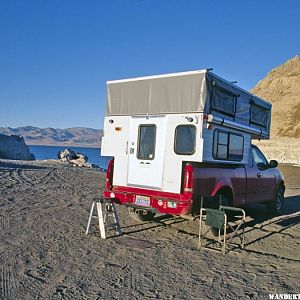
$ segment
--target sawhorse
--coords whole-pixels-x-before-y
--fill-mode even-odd
[[[122,231],[120,225],[115,203],[109,198],[98,198],[93,201],[87,226],[86,231],[85,233],[88,234],[91,221],[92,218],[97,218],[99,223],[99,227],[100,233],[102,239],[106,239],[106,230],[110,227],[112,227],[118,235],[122,235]],[[97,215],[93,215],[94,210],[96,205],[97,213]],[[108,222],[111,217],[113,218],[113,222],[109,224]]]

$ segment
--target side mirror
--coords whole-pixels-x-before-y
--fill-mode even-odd
[[[257,167],[261,170],[265,170],[269,167],[267,165],[261,162],[259,163],[257,163]]]
[[[277,168],[278,166],[278,162],[275,160],[271,160],[269,164],[270,168]]]

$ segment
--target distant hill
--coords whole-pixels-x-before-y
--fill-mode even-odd
[[[0,127],[0,133],[7,135],[14,135],[23,136],[25,140],[27,145],[46,145],[67,146],[90,147],[100,147],[100,142],[103,135],[103,131],[90,128],[77,127],[71,128],[62,129],[46,128],[41,128],[29,126],[24,127],[13,128],[7,127]]]
[[[285,137],[300,138],[300,57],[296,56],[269,72],[265,78],[258,82],[258,84],[250,91],[253,93],[271,102],[273,106],[272,111],[271,137]]]

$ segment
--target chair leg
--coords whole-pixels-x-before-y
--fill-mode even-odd
[[[244,249],[244,240],[245,226],[245,222],[243,219],[243,224],[242,237],[242,241],[241,248]]]
[[[200,214],[199,229],[199,235],[198,248],[201,248],[202,244],[201,243],[202,227],[202,209],[200,209]]]
[[[224,218],[225,218],[224,229],[224,238],[223,251],[222,251],[224,255],[226,251],[226,235],[227,221],[227,217],[225,213]]]

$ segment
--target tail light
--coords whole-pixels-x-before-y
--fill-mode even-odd
[[[108,166],[106,176],[106,188],[110,190],[112,189],[113,173],[114,160],[112,159],[111,159],[108,164]]]
[[[184,174],[184,179],[183,192],[186,193],[191,193],[193,192],[194,176],[194,170],[192,165],[191,164],[187,164],[185,165]]]

